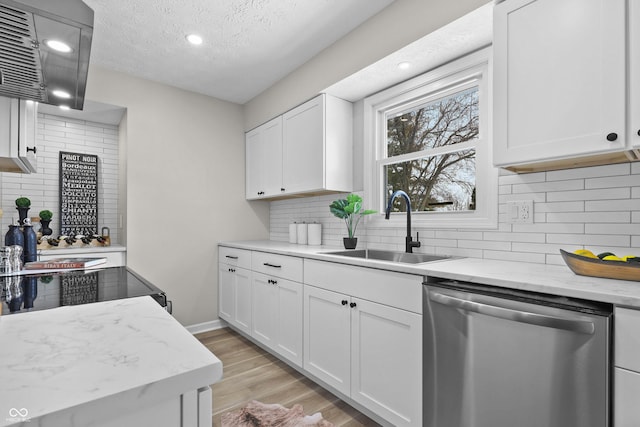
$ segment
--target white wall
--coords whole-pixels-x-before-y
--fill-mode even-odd
[[[46,209],[52,211],[53,217],[50,227],[53,231],[53,236],[58,236],[60,231],[59,176],[59,151],[66,151],[97,155],[99,159],[98,172],[99,187],[98,214],[98,233],[103,226],[109,227],[112,244],[120,243],[121,231],[118,227],[118,216],[120,212],[118,204],[119,169],[119,149],[118,126],[72,119],[42,113],[38,115],[38,127],[36,144],[38,164],[36,173],[32,174],[0,173],[0,188],[4,213],[0,222],[2,230],[6,232],[13,219],[19,219],[15,205],[15,199],[22,196],[27,197],[32,201],[29,217],[37,217],[40,211]]]
[[[268,203],[248,203],[245,198],[244,134],[242,108],[238,105],[97,67],[90,67],[86,97],[91,100],[126,107],[128,113],[120,126],[126,161],[126,208],[127,264],[134,270],[165,291],[174,304],[174,315],[184,326],[217,320],[217,242],[227,240],[268,238]]]
[[[596,253],[608,251],[619,255],[640,254],[640,163],[621,164],[517,175],[505,171],[499,178],[499,224],[496,230],[441,229],[413,228],[413,235],[419,231],[422,247],[413,251],[479,258],[511,260],[544,264],[564,264],[558,249],[572,250],[585,247]],[[288,242],[288,224],[294,221],[319,222],[323,224],[323,244],[339,246],[346,235],[346,229],[343,221],[331,215],[328,208],[331,202],[342,195],[332,195],[310,198],[271,202],[270,225],[270,239]],[[357,231],[358,249],[371,248],[404,251],[404,239],[406,227],[373,227],[364,225]],[[534,224],[512,224],[507,222],[506,203],[512,200],[534,200]]]
[[[284,78],[244,105],[244,130],[249,130],[279,115],[311,98],[330,86],[447,24],[487,3],[487,0],[396,0],[390,5]]]

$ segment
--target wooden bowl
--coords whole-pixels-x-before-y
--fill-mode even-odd
[[[565,262],[568,266],[575,274],[587,276],[616,279],[635,281],[640,281],[640,262],[607,261],[596,258],[591,258],[578,255],[560,249],[560,252]]]

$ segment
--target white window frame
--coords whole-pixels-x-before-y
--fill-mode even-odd
[[[399,226],[406,222],[406,212],[393,213],[390,220],[384,220],[385,201],[381,189],[384,184],[383,167],[390,162],[385,159],[387,142],[386,127],[387,114],[399,109],[405,109],[409,106],[427,102],[431,99],[438,98],[460,88],[468,87],[469,82],[476,81],[479,89],[480,116],[479,127],[479,136],[475,144],[476,154],[476,209],[472,211],[412,212],[412,222],[415,227],[428,228],[497,228],[498,220],[498,169],[492,165],[492,98],[491,47],[475,52],[364,99],[364,197],[366,206],[381,213],[370,219],[369,225],[374,227]],[[463,145],[452,147],[457,151]]]

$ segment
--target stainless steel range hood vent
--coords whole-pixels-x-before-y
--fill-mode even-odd
[[[56,105],[66,105],[79,111],[83,108],[93,28],[93,10],[80,0],[0,0],[0,95],[9,97],[33,100],[38,102]],[[70,52],[59,52],[49,47],[46,42],[51,40],[61,41],[72,47]],[[70,95],[69,100],[53,95],[53,91],[64,91]]]

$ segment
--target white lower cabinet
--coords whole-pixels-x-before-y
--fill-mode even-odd
[[[640,310],[615,307],[614,312],[615,329],[614,348],[615,359],[614,378],[614,426],[619,427],[638,427],[640,423],[640,337],[638,333],[640,326]]]
[[[370,269],[305,260],[304,313],[304,369],[328,385],[375,413],[395,426],[422,426],[422,314],[380,303],[385,297],[380,287],[386,284],[387,294],[396,285],[407,291],[406,285],[411,282],[420,297],[421,277],[386,272]],[[339,276],[344,278],[345,274],[352,274],[360,279],[340,283]],[[350,288],[350,294],[337,292],[335,287]],[[314,285],[324,280],[333,290]],[[313,284],[308,286],[307,277]],[[352,291],[361,288],[361,293]]]
[[[293,281],[256,272],[252,272],[252,288],[253,324],[251,335],[258,341],[273,349],[282,356],[297,365],[302,367],[302,284]]]
[[[250,278],[251,274],[250,270],[226,264],[220,264],[219,269],[219,317],[225,320],[247,334],[251,334],[251,283]]]
[[[345,395],[350,395],[350,353],[351,339],[349,297],[341,294],[310,286],[304,285],[304,369]]]
[[[220,247],[219,268],[219,316],[235,328],[281,358],[298,367],[311,378],[346,397],[346,401],[366,409],[390,425],[401,427],[422,426],[422,276],[387,271],[270,253]]]

